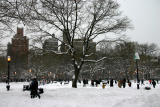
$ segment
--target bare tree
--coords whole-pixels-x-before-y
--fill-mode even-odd
[[[119,9],[119,5],[116,1],[112,0],[57,0],[4,0],[1,4],[5,4],[10,7],[8,10],[5,10],[7,15],[6,17],[8,18],[12,18],[17,19],[23,22],[27,28],[28,27],[31,30],[35,32],[40,32],[46,35],[52,35],[53,32],[61,32],[66,39],[66,41],[62,40],[60,36],[56,38],[61,42],[66,45],[68,50],[64,53],[71,55],[72,63],[74,67],[74,71],[75,77],[73,82],[72,87],[77,88],[77,82],[80,71],[88,56],[93,55],[91,54],[88,55],[89,47],[90,49],[89,42],[98,37],[108,34],[112,33],[113,34],[117,33],[120,34],[121,32],[127,30],[125,29],[129,27],[129,22],[130,22],[127,17],[123,17],[122,18],[121,13],[118,9]],[[79,54],[77,57],[77,51],[74,43],[76,38],[80,38],[83,42],[82,45],[83,51],[80,56]]]
[[[146,44],[136,44],[136,48],[140,55],[140,67],[143,74],[143,78],[144,78],[144,74],[146,79],[150,79],[150,77],[151,79],[150,74],[152,74],[154,70],[155,72],[158,67],[159,69],[158,59],[157,54],[159,50],[159,47],[155,44],[154,43],[150,44],[144,43]]]
[[[4,45],[3,40],[5,40],[8,36],[9,38],[9,35],[12,31],[13,33],[12,27],[15,22],[16,22],[14,18],[10,17],[8,17],[9,13],[11,13],[12,10],[11,7],[9,7],[7,3],[2,0],[0,2],[0,42],[1,40],[0,45],[0,55],[5,53],[6,51],[6,45]]]

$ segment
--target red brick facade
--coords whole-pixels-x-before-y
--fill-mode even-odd
[[[28,69],[28,59],[29,45],[29,41],[26,36],[24,36],[23,32],[23,28],[17,28],[17,32],[13,37],[11,43],[8,44],[7,55],[10,56],[11,56],[11,72],[17,72],[17,76],[19,75],[20,77],[22,70],[24,70]]]
[[[25,38],[27,37],[23,35],[23,28],[17,28],[17,34],[15,34],[15,35],[12,39],[12,48],[11,46],[12,50],[11,48],[12,54],[20,56],[27,55],[28,55],[28,48],[29,42],[27,38]]]

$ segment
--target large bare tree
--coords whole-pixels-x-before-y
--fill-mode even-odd
[[[128,18],[122,16],[120,11],[119,10],[119,4],[114,0],[2,0],[4,1],[0,1],[1,5],[6,5],[6,10],[4,9],[7,18],[12,18],[20,20],[27,27],[31,30],[35,32],[40,32],[44,34],[44,35],[48,35],[52,36],[53,31],[54,32],[59,32],[65,36],[66,40],[66,41],[62,40],[60,36],[56,36],[57,39],[68,47],[68,51],[63,54],[69,54],[72,60],[72,63],[74,67],[74,73],[75,77],[73,81],[72,87],[77,88],[77,82],[79,74],[83,65],[87,60],[86,60],[88,56],[93,55],[91,54],[87,55],[90,47],[89,42],[98,37],[109,34],[119,34],[123,31],[124,31],[130,26]],[[81,38],[83,42],[83,51],[78,57],[76,56],[78,52],[77,51],[74,42],[76,38]]]

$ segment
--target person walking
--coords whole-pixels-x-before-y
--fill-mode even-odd
[[[83,87],[87,86],[86,85],[86,79],[83,79]]]
[[[132,84],[131,81],[128,80],[128,85],[130,88]]]
[[[110,82],[110,87],[113,87],[113,79],[111,79]]]
[[[142,78],[141,83],[141,85],[144,85],[144,80]]]
[[[127,87],[126,86],[126,79],[124,77],[123,81],[122,85],[123,83],[123,88]]]
[[[30,92],[31,98],[34,98],[38,96],[40,100],[40,96],[38,92],[38,82],[36,78],[34,78],[31,83],[30,85],[30,89],[31,93]]]
[[[94,80],[91,80],[91,86],[94,87]]]
[[[149,81],[150,85],[152,82],[151,78]]]
[[[156,84],[155,80],[152,80],[152,84],[155,89]]]
[[[118,80],[118,87],[121,88],[122,84],[122,80]]]

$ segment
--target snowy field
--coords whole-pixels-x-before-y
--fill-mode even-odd
[[[100,85],[97,87],[92,87],[89,85],[85,87],[84,88],[82,84],[78,84],[78,88],[76,89],[71,88],[71,83],[69,84],[62,85],[59,83],[55,83],[43,85],[38,86],[44,88],[44,92],[45,93],[41,94],[41,99],[36,98],[32,99],[30,97],[30,92],[28,91],[23,91],[23,85],[28,85],[29,83],[24,82],[22,83],[10,83],[11,87],[11,91],[6,91],[6,84],[4,83],[0,83],[0,107],[160,107],[160,100],[159,102],[160,96],[160,84],[158,84],[154,89],[151,85],[151,90],[146,90],[144,89],[145,85],[141,86],[140,84],[140,90],[136,90],[136,84],[132,83],[132,87],[131,88],[127,86],[126,88],[118,88],[117,85],[111,88],[107,85],[105,89],[102,89],[102,86]]]

